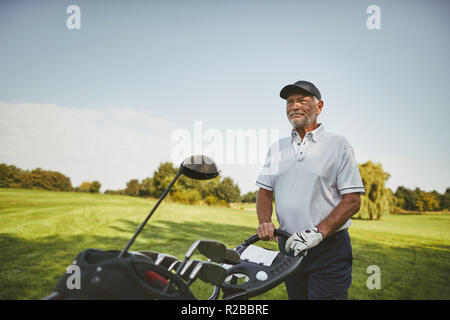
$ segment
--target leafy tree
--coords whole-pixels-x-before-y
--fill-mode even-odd
[[[137,179],[132,179],[127,183],[126,188],[124,191],[125,195],[134,196],[139,196],[139,192],[140,188],[139,183]]]
[[[237,184],[234,184],[233,180],[229,177],[225,177],[224,179],[220,181],[220,177],[207,181],[209,182],[203,186],[202,190],[202,194],[203,198],[205,198],[210,195],[215,197],[220,200],[222,200],[226,203],[237,202],[240,197],[240,190]]]
[[[445,210],[445,196],[440,194],[436,191],[426,192],[417,187],[413,190],[411,190],[402,186],[399,186],[395,194],[398,200],[398,206],[404,210],[417,211],[428,211]]]
[[[58,172],[42,170],[41,168],[36,168],[29,173],[30,176],[28,177],[31,181],[32,189],[36,189],[66,191],[72,191],[72,185],[70,180],[71,179]]]
[[[191,190],[182,190],[184,191],[179,190],[175,192],[171,195],[171,199],[178,202],[189,204],[196,204],[202,199],[201,195],[199,191],[194,189],[189,189]]]
[[[213,196],[218,199],[215,195],[216,193],[216,189],[218,189],[220,184],[220,176],[219,176],[212,179],[204,181],[203,182],[200,186],[199,189],[203,199],[205,199],[209,196]]]
[[[395,195],[399,200],[398,204],[402,209],[409,210],[416,210],[417,200],[417,195],[415,191],[402,186],[399,186],[396,191]]]
[[[440,210],[450,210],[450,187],[448,187],[445,192],[440,198]]]
[[[94,193],[99,193],[101,186],[100,182],[96,181],[93,181],[91,184],[89,192]]]
[[[164,190],[168,187],[170,183],[176,175],[178,171],[171,162],[164,162],[159,165],[158,169],[154,173],[153,178],[153,197],[159,198],[163,194]],[[170,193],[172,193],[178,190],[176,184]]]
[[[85,181],[81,183],[80,186],[75,188],[74,191],[78,192],[93,193],[98,193],[101,187],[101,186],[100,182],[96,181],[91,182]]]
[[[239,201],[240,195],[240,189],[238,185],[234,183],[234,182],[231,177],[226,177],[221,181],[220,186],[220,194],[223,196],[218,198],[221,199],[228,203],[235,202]]]
[[[183,175],[181,175],[178,180],[176,184],[176,187],[182,190],[186,190],[193,189],[200,191],[206,185],[207,181],[203,180],[197,180],[189,178]]]
[[[149,177],[145,179],[140,183],[139,192],[139,196],[144,197],[149,197],[153,195],[154,186],[153,185],[153,179]]]
[[[255,192],[249,192],[245,194],[241,197],[241,201],[244,203],[256,203],[257,197],[257,191],[253,191]]]
[[[359,166],[361,177],[365,188],[366,194],[361,197],[361,209],[355,216],[355,218],[360,218],[373,220],[376,219],[380,219],[382,215],[385,215],[393,212],[396,203],[396,199],[392,191],[385,187],[385,182],[390,176],[388,173],[383,171],[381,164],[375,164],[369,161]]]
[[[208,205],[215,206],[216,206],[220,204],[220,200],[216,197],[212,195],[208,195],[205,197],[205,201]]]
[[[33,187],[33,179],[30,171],[26,170],[28,171],[21,171],[21,175],[20,188],[27,189],[32,189]]]
[[[0,165],[0,187],[3,188],[20,188],[22,173],[20,169],[12,165],[9,165],[2,163]]]
[[[83,192],[87,193],[90,192],[91,188],[91,184],[93,183],[89,182],[85,181],[86,182],[82,182],[78,188],[79,192]]]
[[[417,205],[417,209],[420,211],[434,211],[439,210],[439,199],[435,197],[432,193],[426,192],[423,191],[418,188],[416,188],[416,192],[418,196]]]

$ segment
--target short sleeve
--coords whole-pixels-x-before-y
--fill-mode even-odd
[[[352,147],[347,143],[343,148],[340,159],[338,167],[337,179],[336,184],[338,190],[341,195],[349,193],[356,193],[365,194],[365,191],[356,160]]]
[[[269,191],[274,191],[274,173],[272,169],[273,165],[272,161],[273,161],[271,153],[272,148],[269,148],[268,152],[267,153],[265,162],[263,166],[257,179],[255,184],[259,187]]]

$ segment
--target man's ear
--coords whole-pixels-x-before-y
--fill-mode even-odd
[[[318,115],[322,112],[323,106],[324,104],[322,100],[318,101],[318,102],[316,106],[316,114]]]

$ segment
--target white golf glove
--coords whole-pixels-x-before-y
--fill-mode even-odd
[[[305,230],[300,233],[294,233],[286,242],[285,249],[287,253],[293,251],[295,257],[301,252],[308,249],[312,248],[318,245],[323,239],[323,235],[319,232],[317,227],[313,227],[315,228]]]

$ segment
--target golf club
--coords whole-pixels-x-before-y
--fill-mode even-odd
[[[216,286],[221,286],[227,276],[227,271],[225,268],[218,264],[209,262],[205,262],[207,263],[204,263],[201,269],[198,274],[198,278],[203,281],[206,282],[210,283]]]
[[[187,158],[181,163],[180,168],[176,175],[159,199],[144,221],[142,223],[133,236],[128,242],[127,244],[119,254],[117,258],[122,258],[134,242],[137,237],[140,233],[159,205],[162,201],[167,195],[174,184],[181,174],[193,179],[201,180],[205,180],[210,179],[217,177],[219,173],[216,165],[212,159],[208,157],[203,155],[197,156],[191,156]]]
[[[183,279],[183,280],[187,281],[189,276],[188,276],[193,270],[198,263],[202,261],[196,260],[189,260],[185,265],[178,275],[182,277]]]
[[[235,265],[240,263],[241,262],[240,255],[237,251],[233,250],[234,249],[227,248],[224,260],[222,261],[215,261],[219,263],[224,263],[230,265]]]
[[[195,270],[195,274],[197,274],[201,267],[201,265],[205,262],[203,261],[195,260],[191,260],[186,262],[182,268],[180,268],[181,262],[177,268],[176,274],[177,274],[184,280],[189,282],[191,276],[194,272]],[[171,289],[172,289],[173,283],[169,281],[162,292],[164,294]]]
[[[141,251],[139,252],[147,256],[153,260],[154,261],[156,261],[157,257],[158,257],[159,253],[154,251]]]
[[[188,288],[194,281],[195,281],[199,272],[202,268],[207,262],[199,261],[199,263],[197,263],[193,270],[189,275],[189,278],[186,284]]]
[[[156,265],[161,265],[167,268],[169,268],[175,262],[179,260],[175,257],[171,255],[165,254],[159,254],[155,262]]]
[[[191,246],[186,253],[184,259],[181,263],[176,269],[176,273],[179,273],[194,253],[196,249],[206,257],[212,260],[217,262],[221,261],[225,258],[227,250],[226,246],[222,242],[213,240],[196,240]]]
[[[181,263],[181,262],[177,260],[177,261],[174,262],[169,266],[168,271],[169,271],[173,270],[176,266],[177,264]]]
[[[227,252],[227,248],[224,243],[214,240],[201,240],[199,243],[197,248],[199,252],[209,259],[216,262],[220,262],[224,260],[226,256]]]
[[[198,278],[205,282],[210,283],[216,286],[220,286],[223,282],[227,275],[226,269],[219,265],[215,263],[209,262],[199,261],[189,275],[189,278],[186,284],[188,287]]]

